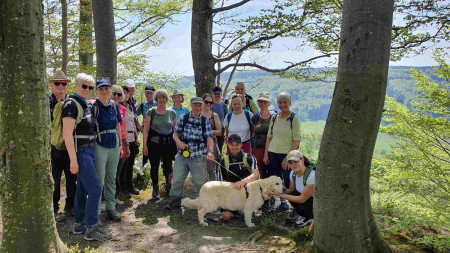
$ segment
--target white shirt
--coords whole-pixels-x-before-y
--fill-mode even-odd
[[[296,174],[295,185],[295,189],[300,193],[302,193],[304,188],[303,181],[303,176],[299,177]],[[307,185],[311,184],[315,184],[315,170],[312,170],[309,175],[306,181],[306,183]],[[293,180],[292,176],[293,176],[294,171],[291,171],[290,175],[289,177],[291,181]]]
[[[243,143],[244,142],[249,141],[251,136],[250,133],[250,126],[243,110],[240,114],[236,114],[233,112],[229,123],[228,121],[228,117],[226,116],[224,120],[224,126],[228,126],[228,128],[229,136],[233,134],[235,134],[239,135]],[[253,115],[250,111],[249,113],[250,115],[250,120],[253,116]]]

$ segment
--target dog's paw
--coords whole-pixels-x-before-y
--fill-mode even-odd
[[[251,223],[246,225],[249,227],[254,227],[256,225],[253,223]]]
[[[204,222],[199,224],[202,226],[208,226],[208,223],[206,222]]]

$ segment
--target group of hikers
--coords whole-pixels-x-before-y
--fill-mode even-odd
[[[276,98],[279,112],[269,110],[271,98],[268,93],[260,93],[255,102],[245,91],[245,84],[238,81],[228,106],[222,95],[222,89],[218,86],[213,88],[212,93],[190,99],[190,110],[183,106],[184,96],[180,90],[174,90],[171,96],[164,88],[156,90],[152,85],[145,86],[146,101],[138,105],[134,96],[136,83],[131,79],[125,80],[123,86],[112,85],[110,79],[100,77],[95,80],[92,76],[82,73],[76,74],[73,94],[69,97],[67,93],[71,81],[59,70],[49,81],[52,91],[50,102],[52,125],[51,155],[52,173],[55,184],[53,196],[53,206],[56,219],[70,215],[75,216],[74,234],[84,234],[85,240],[109,240],[113,235],[102,226],[99,218],[102,211],[106,212],[106,217],[113,221],[120,221],[121,215],[116,209],[116,204],[124,204],[118,197],[129,198],[140,193],[133,185],[133,165],[142,145],[143,167],[149,162],[152,187],[152,201],[160,200],[159,173],[160,164],[165,178],[165,193],[171,198],[166,208],[170,210],[180,209],[184,183],[190,171],[198,192],[205,182],[222,180],[233,182],[236,189],[240,189],[247,183],[274,175],[281,178],[287,190],[283,194],[272,192],[281,202],[276,209],[272,200],[266,201],[262,207],[264,211],[282,213],[291,211],[288,201],[293,208],[286,221],[300,227],[311,224],[313,220],[313,200],[315,168],[312,162],[298,150],[300,142],[300,119],[291,109],[291,95],[282,91]],[[67,196],[63,213],[59,213],[60,188],[62,171],[65,175]],[[221,210],[221,219],[225,221],[231,219],[237,213]],[[227,144],[226,153],[222,155],[223,145]],[[143,123],[138,120],[139,115],[143,115]],[[91,99],[94,88],[97,96]],[[167,106],[171,98],[173,105]],[[139,142],[141,132],[143,142]]]

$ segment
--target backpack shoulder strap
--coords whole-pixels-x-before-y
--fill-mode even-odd
[[[272,118],[271,134],[273,137],[273,130],[274,126],[277,116],[277,114],[275,114]]]
[[[246,109],[244,109],[244,112],[248,123],[251,127],[252,121],[251,123],[250,112]]]
[[[228,172],[229,170],[229,156],[227,155],[225,155],[223,159],[224,161],[224,166]]]
[[[249,109],[252,107],[250,105],[251,101],[250,103],[250,98],[248,97],[246,97],[246,106],[245,107]]]
[[[260,112],[257,112],[254,117],[253,124],[256,125],[258,124],[260,117]]]
[[[248,161],[248,154],[244,152],[243,158],[243,162],[246,167],[251,174],[251,169],[249,164]]]
[[[206,120],[207,118],[205,116],[201,115],[201,120],[202,134],[203,140],[206,146],[207,146],[207,138],[205,137],[206,129]]]
[[[83,113],[84,115],[83,109],[80,103],[77,102],[76,99],[72,98],[68,98],[68,100],[70,100],[74,102],[77,108],[77,118],[76,116],[75,126],[79,124],[83,118]]]
[[[182,124],[180,134],[185,131],[184,130],[184,129],[188,121],[189,117],[189,114],[191,113],[187,113],[183,115],[182,116],[181,121],[182,119]]]
[[[295,115],[295,114],[296,113],[292,112],[289,118],[290,122],[290,124],[291,130],[293,127],[293,122]]]
[[[294,183],[295,186],[296,180],[297,173],[295,172],[294,171],[292,175],[292,179]]]
[[[311,172],[314,168],[315,167],[311,165],[307,167],[303,176],[303,185],[306,186],[306,183],[309,176]]]
[[[230,121],[232,117],[233,112],[231,110],[227,115],[228,127],[230,125]]]

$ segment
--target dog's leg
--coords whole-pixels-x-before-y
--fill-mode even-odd
[[[245,223],[248,227],[252,227],[256,225],[253,223],[252,222],[252,218],[253,210],[244,210],[244,215]]]
[[[208,226],[208,223],[205,222],[204,216],[208,213],[213,211],[215,210],[210,207],[204,207],[198,210],[198,219],[200,224],[204,226]]]

